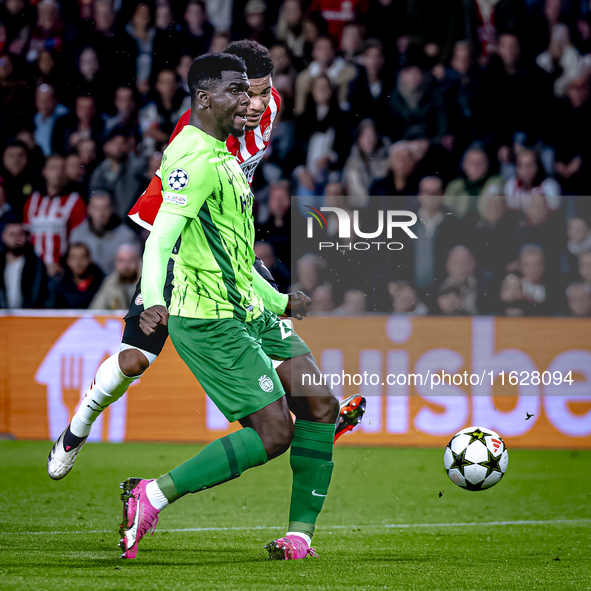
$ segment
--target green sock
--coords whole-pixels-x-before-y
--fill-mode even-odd
[[[267,463],[267,457],[262,441],[256,432],[251,428],[245,428],[212,442],[198,454],[168,473],[160,477],[157,481],[158,486],[170,504],[188,493],[195,493],[216,486],[239,476],[249,468]]]
[[[315,423],[297,419],[295,423],[294,436],[291,447],[290,462],[293,474],[292,492],[288,531],[304,533],[311,537],[314,532],[317,517],[321,510],[328,491],[334,465],[332,458],[335,428],[334,424]]]

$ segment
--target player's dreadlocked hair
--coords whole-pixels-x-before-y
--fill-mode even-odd
[[[216,54],[205,54],[195,59],[189,70],[188,77],[188,83],[193,101],[197,90],[211,90],[221,79],[223,71],[233,71],[241,73],[247,73],[246,66],[243,59],[236,55],[232,55],[225,53],[220,53]]]
[[[233,42],[226,48],[225,52],[242,58],[246,64],[247,70],[248,79],[256,79],[263,78],[271,74],[274,68],[270,53],[266,47],[252,40],[245,39]]]

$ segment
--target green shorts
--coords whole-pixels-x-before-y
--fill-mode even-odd
[[[259,410],[284,396],[284,389],[270,359],[281,360],[309,353],[309,349],[293,329],[290,321],[281,320],[273,313],[265,309],[257,319],[247,322],[231,319],[209,320],[175,316],[170,316],[168,326],[171,339],[180,356],[195,376],[207,394],[231,423]]]

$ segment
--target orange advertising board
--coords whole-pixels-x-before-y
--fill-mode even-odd
[[[498,431],[510,447],[591,448],[591,321],[559,318],[410,318],[402,316],[370,315],[362,317],[317,317],[294,323],[297,331],[307,341],[334,392],[341,397],[361,391],[367,398],[367,414],[362,424],[338,443],[362,445],[443,446],[458,429],[477,424]],[[121,317],[82,315],[0,316],[0,430],[24,439],[55,439],[70,420],[102,360],[118,351],[123,324]],[[208,399],[169,341],[160,357],[139,381],[132,385],[127,395],[107,410],[95,424],[90,441],[212,441],[232,429]]]

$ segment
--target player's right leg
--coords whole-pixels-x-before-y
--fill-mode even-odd
[[[147,337],[139,327],[139,318],[143,308],[139,282],[125,321],[125,326],[120,351],[103,362],[97,371],[93,380],[71,422],[54,444],[48,456],[47,468],[49,476],[55,480],[60,480],[70,472],[79,453],[91,431],[93,424],[102,412],[126,393],[130,385],[142,375],[160,354],[169,334],[166,327],[160,327],[156,333]]]
[[[239,420],[244,428],[211,443],[195,456],[156,480],[130,479],[122,483],[124,507],[120,546],[124,551],[123,558],[135,558],[141,538],[156,526],[160,511],[189,493],[196,493],[221,484],[238,477],[247,469],[261,465],[289,449],[293,435],[293,423],[280,379],[256,337],[249,333],[252,328],[237,320],[202,320],[170,316],[169,323],[171,336],[177,352],[198,380],[205,391],[230,422]]]

